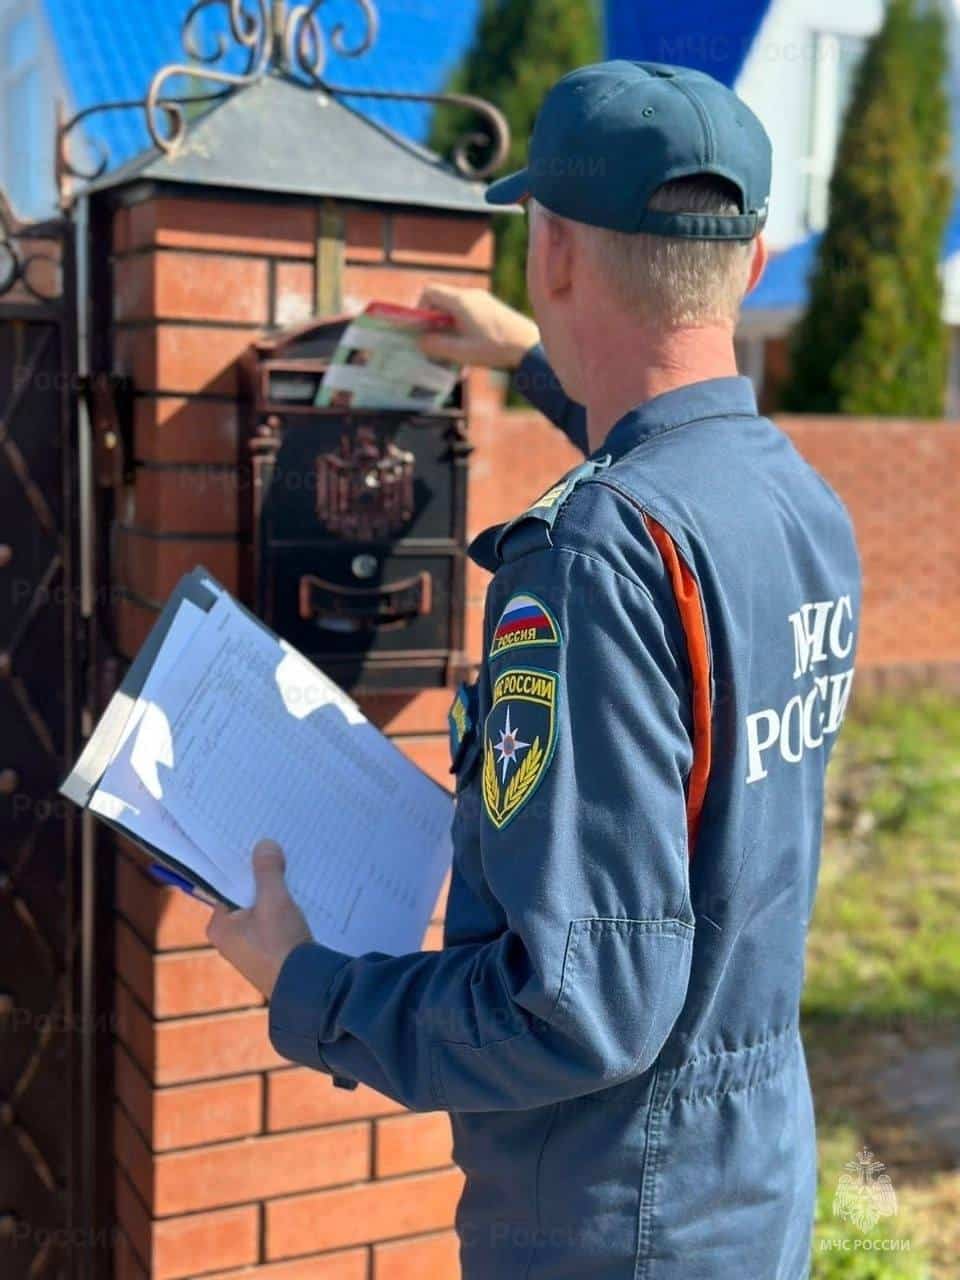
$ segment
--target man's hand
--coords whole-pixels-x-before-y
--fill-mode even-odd
[[[419,340],[423,353],[433,359],[450,361],[458,364],[484,366],[492,368],[515,369],[525,355],[540,339],[538,326],[530,319],[498,300],[485,290],[477,288],[458,288],[436,285],[425,288],[417,305],[446,312],[454,317],[456,331],[426,334]]]
[[[220,905],[214,910],[207,928],[207,938],[233,966],[269,1000],[283,964],[290,952],[301,943],[311,940],[311,934],[302,913],[288,892],[284,878],[285,861],[282,849],[274,841],[262,840],[253,850],[253,868],[257,891],[255,904],[251,909],[232,911]]]

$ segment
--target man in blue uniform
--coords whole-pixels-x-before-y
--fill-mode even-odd
[[[534,128],[527,168],[490,188],[492,202],[526,201],[530,225],[528,281],[539,329],[481,293],[434,290],[428,299],[456,315],[457,334],[432,340],[434,352],[514,368],[525,393],[590,456],[518,517],[478,538],[471,553],[491,571],[481,678],[459,694],[450,719],[457,792],[454,865],[442,952],[350,958],[312,942],[284,887],[281,851],[265,843],[254,856],[261,893],[251,912],[214,914],[210,937],[270,998],[271,1038],[281,1054],[348,1082],[363,1081],[414,1109],[449,1111],[466,1186],[457,1218],[465,1280],[800,1280],[808,1274],[815,1177],[814,1121],[798,1022],[805,938],[817,880],[825,769],[850,693],[860,602],[860,569],[849,519],[837,497],[757,408],[750,383],[736,376],[732,336],[741,299],[762,272],[771,151],[761,124],[734,95],[705,75],[660,65],[610,62],[569,74],[548,95]]]

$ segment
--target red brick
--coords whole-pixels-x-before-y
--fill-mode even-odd
[[[154,955],[121,920],[117,925],[115,941],[115,962],[117,971],[142,1004],[158,1019],[264,1004],[262,995],[216,952],[211,949]]]
[[[913,663],[939,672],[960,658],[960,550],[956,539],[954,514],[960,505],[960,422],[794,417],[777,419],[799,450],[837,492],[853,518],[864,570],[864,596],[858,664],[861,678],[872,669]],[[515,514],[577,460],[575,449],[538,414],[523,410],[498,410],[491,387],[482,392],[470,429],[475,452],[471,460],[470,534]],[[471,657],[480,656],[483,575],[471,568],[468,580],[467,636]]]
[[[375,1121],[375,1171],[377,1178],[450,1166],[452,1159],[452,1138],[449,1118],[444,1112],[404,1115]]]
[[[467,369],[465,391],[472,426],[492,417],[499,418],[503,414],[509,382],[509,377],[504,371],[488,369],[477,366]]]
[[[360,1248],[326,1254],[310,1258],[300,1258],[293,1262],[273,1264],[233,1271],[205,1275],[201,1280],[368,1280],[368,1250]]]
[[[153,1231],[151,1280],[177,1280],[181,1277],[196,1276],[218,1268],[243,1266],[257,1260],[259,1237],[259,1211],[255,1205],[189,1215],[155,1223]]]
[[[263,1082],[260,1076],[245,1076],[203,1084],[153,1091],[154,1124],[153,1147],[158,1151],[177,1149],[251,1135],[259,1131],[261,1123]]]
[[[493,234],[489,219],[464,217],[395,213],[393,218],[391,260],[400,263],[413,263],[454,267],[463,270],[469,268],[489,271],[493,260]]]
[[[116,1042],[114,1046],[114,1081],[115,1095],[136,1126],[145,1136],[149,1144],[153,1145],[153,1109],[155,1093],[149,1082],[120,1043]]]
[[[460,1274],[459,1257],[459,1240],[453,1231],[415,1237],[405,1240],[375,1245],[373,1249],[373,1280],[454,1280]]]
[[[214,1275],[197,1276],[197,1280],[367,1280],[367,1249],[345,1249],[341,1252],[324,1254],[315,1258],[297,1258],[297,1262],[276,1262],[266,1267],[244,1267],[242,1271],[219,1271]]]
[[[857,669],[861,677],[873,667],[913,664],[948,664],[960,658],[960,550],[955,535],[955,513],[960,505],[960,423],[885,419],[785,417],[778,420],[799,450],[837,491],[851,515],[858,537],[864,576],[864,595]]]
[[[154,254],[139,254],[119,260],[114,266],[113,318],[118,322],[153,317],[156,313],[156,263]]]
[[[117,525],[115,542],[115,573],[117,582],[139,596],[161,606],[183,575],[201,564],[229,590],[237,593],[239,572],[239,548],[236,542],[222,539],[183,538],[169,537],[158,538]]]
[[[161,322],[156,325],[116,326],[114,349],[116,372],[133,377],[136,389],[141,392],[162,391],[181,395],[200,392],[216,396],[236,396],[239,391],[238,359],[247,352],[256,334],[255,330],[222,326],[166,323]]]
[[[254,202],[225,202],[221,199],[185,198],[180,199],[164,197],[136,205],[131,211],[131,242],[134,247],[152,244],[169,247],[299,257],[314,259],[316,220],[314,208],[307,203],[273,204]]]
[[[113,602],[113,612],[118,650],[121,655],[132,657],[139,651],[157,617],[157,611],[148,609],[141,604],[121,595],[117,594]]]
[[[262,1112],[263,1077],[253,1075],[166,1089],[156,1089],[120,1044],[115,1047],[115,1086],[117,1096],[153,1151],[162,1151],[191,1147],[248,1136],[259,1132]]]
[[[138,1003],[133,995],[122,983],[118,982],[115,987],[115,1034],[120,1043],[125,1046],[133,1059],[151,1080],[154,1075],[156,1054],[155,1050],[154,1025],[149,1013]]]
[[[157,1084],[174,1084],[277,1067],[284,1061],[270,1046],[267,1030],[267,1009],[254,1010],[168,1021],[155,1025],[154,1079]]]
[[[269,1072],[267,1076],[267,1128],[272,1131],[306,1127],[392,1114],[402,1111],[400,1104],[363,1085],[351,1090],[337,1089],[328,1075],[303,1068]]]
[[[485,277],[474,274],[441,270],[421,270],[405,267],[380,267],[347,264],[344,273],[344,309],[349,312],[360,311],[371,301],[383,301],[410,306],[417,304],[424,289],[434,283],[477,288],[485,283]]]
[[[375,210],[359,208],[351,208],[346,211],[345,220],[345,254],[347,262],[383,262],[385,255],[385,242],[387,215]]]
[[[153,1236],[153,1225],[147,1211],[133,1189],[125,1172],[116,1163],[114,1169],[115,1211],[117,1223],[130,1243],[134,1253],[142,1263],[149,1263],[151,1259]]]
[[[138,397],[135,404],[135,456],[140,461],[207,463],[225,462],[236,463],[238,455],[238,406],[234,400],[197,400],[173,396]]]
[[[215,950],[159,954],[154,960],[154,1016],[159,1019],[263,1005],[264,1000],[260,992],[244,978]]]
[[[122,207],[116,210],[113,217],[112,230],[112,244],[114,253],[125,253],[130,246],[130,209]]]
[[[364,696],[358,699],[364,712],[375,725],[389,735],[445,732],[447,728],[447,717],[454,691],[445,689],[428,689],[415,694],[377,694]]]
[[[114,963],[115,971],[120,974],[128,987],[147,1008],[153,1008],[153,967],[151,954],[122,920],[117,922],[114,944]]]
[[[114,1154],[117,1162],[127,1175],[137,1194],[147,1209],[152,1211],[154,1195],[154,1165],[151,1153],[142,1136],[136,1129],[120,1106],[114,1108]]]
[[[149,1280],[148,1273],[137,1256],[130,1241],[123,1231],[118,1230],[115,1239],[113,1280]]]
[[[216,1208],[242,1202],[357,1181],[368,1173],[370,1154],[369,1125],[362,1123],[267,1137],[258,1137],[209,1147],[160,1155],[154,1158],[154,1213],[159,1216]]]
[[[357,1186],[270,1201],[266,1206],[266,1257],[271,1260],[357,1244],[443,1229],[451,1225],[462,1188],[462,1176],[457,1170],[361,1184]]]
[[[222,467],[165,467],[138,468],[135,484],[135,506],[133,521],[145,531],[156,533],[235,534],[239,526],[239,478],[236,470]]]
[[[278,262],[276,268],[275,323],[280,326],[291,326],[304,322],[314,315],[316,307],[315,274],[313,263],[291,262]]]
[[[124,986],[118,983],[116,990],[116,1034],[149,1080],[156,1085],[170,1085],[210,1079],[226,1075],[237,1075],[279,1067],[284,1061],[270,1046],[267,1031],[267,1010],[259,1009],[155,1022]]]
[[[164,888],[150,879],[141,868],[145,864],[146,858],[128,842],[118,838],[125,852],[118,857],[115,893],[117,909],[131,924],[139,936],[156,951],[205,945],[210,909],[203,904],[176,890]]]
[[[248,323],[262,325],[268,323],[268,265],[265,259],[208,254],[159,252],[153,255],[155,262],[155,296],[152,314],[162,318]]]
[[[160,888],[159,910],[153,942],[156,949],[162,951],[206,943],[206,931],[210,916],[210,907],[177,890]]]

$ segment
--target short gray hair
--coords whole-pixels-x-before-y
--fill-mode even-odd
[[[735,322],[748,287],[753,251],[753,243],[676,238],[588,227],[586,239],[609,286],[624,306],[665,327],[673,328],[713,322]],[[727,215],[742,213],[737,189],[724,179],[707,174],[671,181],[659,189],[650,200],[648,208],[659,211]]]

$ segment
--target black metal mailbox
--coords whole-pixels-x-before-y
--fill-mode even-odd
[[[277,334],[254,345],[248,367],[252,409],[247,444],[249,485],[242,486],[251,545],[251,599],[263,620],[352,692],[408,691],[456,683],[464,670],[465,553],[468,439],[462,388],[458,386],[451,407],[428,413],[317,408],[314,403],[320,380],[348,319],[340,317]]]

